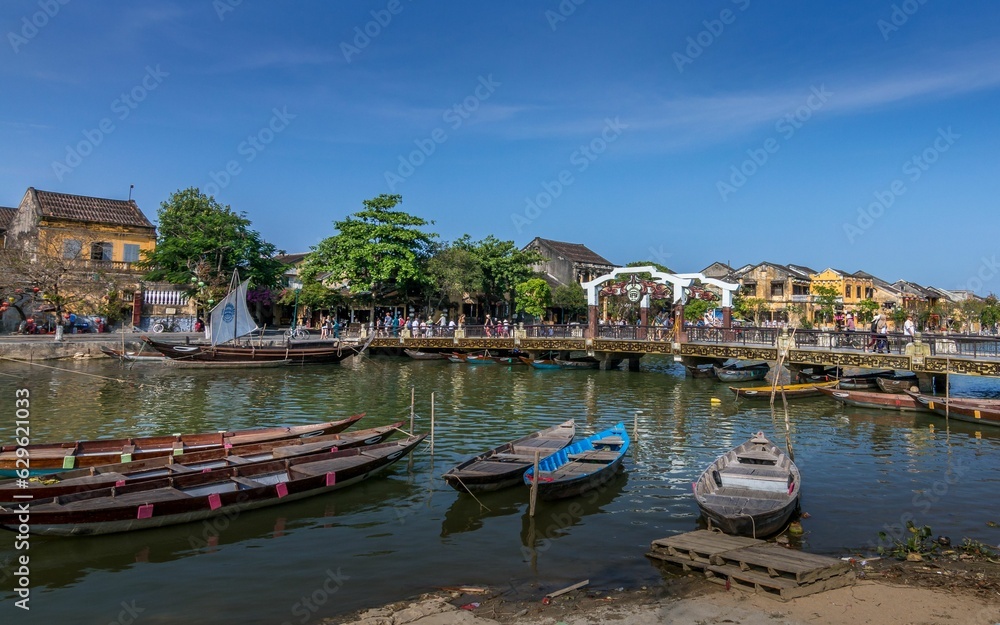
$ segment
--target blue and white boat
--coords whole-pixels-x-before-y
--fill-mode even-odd
[[[540,461],[538,476],[538,497],[548,500],[566,498],[584,493],[610,481],[621,468],[630,440],[623,424],[619,423],[613,427],[570,445]],[[535,479],[533,466],[524,474],[524,482],[530,486]]]

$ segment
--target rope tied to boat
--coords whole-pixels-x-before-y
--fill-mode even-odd
[[[486,511],[491,512],[492,510],[483,504],[465,484],[457,474],[453,474],[453,476],[459,483],[465,491],[467,493],[480,505],[481,509],[485,509]]]

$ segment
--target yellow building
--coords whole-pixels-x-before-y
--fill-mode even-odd
[[[853,310],[853,306],[866,299],[874,299],[875,288],[872,279],[860,276],[832,268],[827,268],[821,272],[811,275],[811,285],[815,294],[815,287],[822,286],[832,287],[841,297],[841,303],[849,310]]]

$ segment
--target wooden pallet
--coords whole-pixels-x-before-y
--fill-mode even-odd
[[[854,584],[856,576],[850,564],[842,560],[796,551],[760,540],[734,536],[701,530],[653,541],[647,557],[679,565],[686,571],[700,570],[709,581],[765,595],[781,601]]]

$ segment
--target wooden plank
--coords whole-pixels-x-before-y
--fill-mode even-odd
[[[854,571],[850,570],[841,575],[811,583],[801,584],[791,579],[783,577],[771,577],[766,573],[755,570],[742,570],[737,566],[730,564],[719,566],[713,565],[708,567],[705,574],[712,581],[723,583],[728,580],[731,586],[746,590],[764,594],[774,599],[787,600],[853,584],[855,580]]]
[[[717,555],[713,560],[719,564],[723,560],[760,569],[772,569],[784,576],[790,576],[800,583],[808,583],[843,573],[851,568],[849,563],[838,559],[783,548],[777,545],[768,544],[744,548]]]

